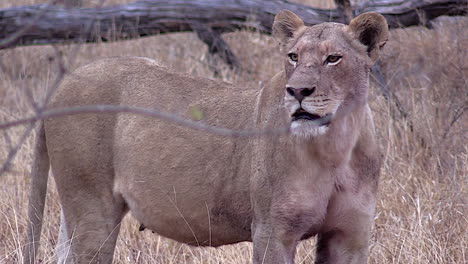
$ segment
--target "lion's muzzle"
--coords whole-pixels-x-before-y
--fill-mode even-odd
[[[291,119],[291,132],[296,135],[309,138],[325,134],[339,105],[341,104],[341,100],[333,100],[329,96],[322,94],[314,94],[316,89],[302,88],[296,89],[286,86],[285,105],[288,110]]]

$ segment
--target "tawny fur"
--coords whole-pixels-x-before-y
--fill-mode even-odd
[[[102,60],[80,68],[64,80],[50,107],[55,108],[95,104],[117,104],[159,109],[189,118],[193,109],[202,113],[202,123],[234,129],[271,128],[291,126],[292,134],[256,139],[238,139],[212,135],[148,118],[127,114],[85,114],[45,120],[39,139],[35,183],[47,181],[46,164],[49,156],[63,211],[66,235],[72,242],[67,262],[80,263],[111,263],[120,222],[128,211],[147,228],[159,234],[190,245],[217,246],[244,241],[254,241],[253,263],[293,263],[296,245],[301,240],[318,234],[316,263],[366,263],[380,166],[380,156],[375,140],[373,122],[367,102],[368,72],[387,37],[387,26],[383,17],[374,13],[363,14],[351,22],[352,28],[331,22],[307,28],[293,12],[283,11],[277,15],[273,28],[274,35],[280,41],[285,58],[285,71],[279,73],[261,89],[246,89],[219,82],[172,72],[145,58],[114,58]],[[291,117],[299,107],[319,116],[332,115],[331,123],[320,127],[313,126],[306,120],[292,121]],[[312,87],[314,91],[300,102],[286,91],[286,86],[296,89]],[[31,194],[31,208],[39,208],[45,191]],[[337,64],[325,62],[331,53],[342,57]],[[35,246],[26,250],[27,262],[34,261]],[[298,53],[299,61],[291,63],[286,54],[291,52]],[[33,227],[38,227],[41,220],[32,217]]]

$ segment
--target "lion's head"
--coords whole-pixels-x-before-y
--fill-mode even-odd
[[[388,39],[388,27],[385,19],[382,15],[375,13],[365,13],[353,19],[349,26],[337,23],[324,23],[310,27],[305,26],[303,21],[292,12],[286,10],[279,13],[275,18],[273,26],[273,35],[279,40],[282,52],[285,57],[285,71],[287,80],[285,90],[284,105],[291,121],[290,126],[293,135],[308,137],[318,136],[326,133],[331,123],[338,121],[356,108],[367,103],[368,77],[369,69],[378,58],[381,49]]]

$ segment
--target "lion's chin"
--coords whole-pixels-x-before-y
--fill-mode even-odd
[[[323,125],[319,126],[318,127],[316,123],[305,120],[298,120],[296,121],[292,121],[290,126],[292,135],[303,138],[310,138],[320,136],[326,134],[329,128],[328,125]]]

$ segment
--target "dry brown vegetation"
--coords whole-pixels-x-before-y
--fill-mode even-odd
[[[369,263],[452,263],[457,264],[468,263],[467,207],[468,181],[467,173],[468,157],[467,151],[468,121],[466,113],[468,85],[468,18],[440,19],[431,30],[421,27],[393,30],[382,58],[382,68],[391,89],[409,116],[404,120],[394,108],[394,100],[388,102],[373,81],[370,103],[374,112],[381,148],[385,156],[381,180]],[[207,47],[193,34],[173,34],[108,44],[90,44],[81,46],[75,60],[71,59],[73,46],[58,46],[56,50],[50,46],[24,47],[0,51],[0,122],[17,118],[33,113],[25,88],[30,88],[36,101],[42,98],[46,89],[57,75],[57,62],[60,55],[68,69],[72,69],[100,58],[114,56],[143,56],[157,59],[175,70],[205,77],[221,79],[242,86],[258,87],[258,81],[267,79],[282,68],[282,64],[276,42],[272,37],[250,32],[236,32],[224,36],[241,61],[244,70],[235,73],[223,64],[207,55]],[[148,231],[138,232],[139,224],[128,215],[123,222],[115,255],[115,263],[249,263],[251,256],[251,245],[246,243],[214,249],[189,247],[158,236]],[[23,146],[8,172],[0,177],[0,263],[21,263],[21,249],[25,242],[27,197],[30,184],[29,176],[34,138],[30,137]],[[50,180],[40,254],[41,263],[55,262],[54,249],[58,233],[59,207],[53,181]],[[24,127],[15,127],[0,135],[0,165],[4,161],[9,148],[16,143]],[[297,263],[313,263],[314,240],[301,243],[297,256]],[[0,8],[42,2],[38,0],[1,1]],[[332,7],[331,1],[317,0],[302,0],[298,2],[324,7]],[[121,3],[127,1],[115,0],[110,3]],[[99,1],[89,1],[90,6]]]

